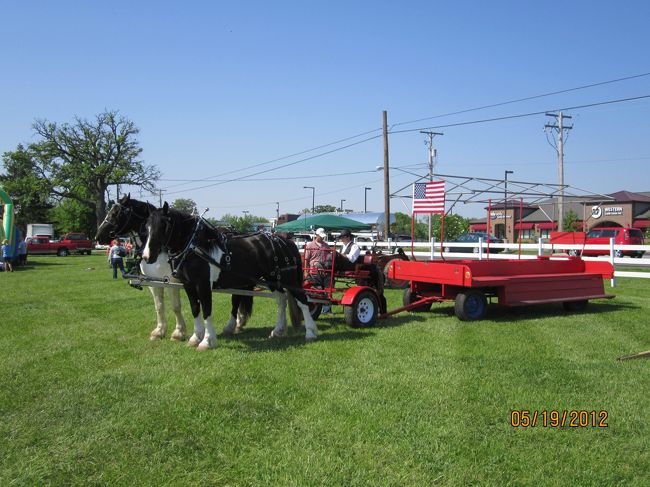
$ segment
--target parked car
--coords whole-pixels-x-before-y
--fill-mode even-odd
[[[60,241],[52,241],[48,235],[38,235],[26,239],[28,254],[37,255],[41,255],[54,254],[60,256],[66,256],[73,252],[90,255],[93,247],[92,243],[84,234],[78,233],[67,233]]]
[[[614,238],[614,245],[644,245],[644,239],[643,232],[639,229],[634,228],[612,227],[602,227],[592,229],[586,234],[585,245],[610,245],[610,239]],[[615,253],[616,257],[628,256],[641,258],[644,254],[644,251],[638,250],[619,250]],[[605,255],[609,254],[609,249],[583,249],[582,254],[591,256],[598,255]]]
[[[479,253],[479,246],[472,247],[470,246],[456,247],[449,244],[456,243],[462,243],[466,244],[473,243],[479,244],[479,239],[483,239],[483,243],[495,244],[499,244],[503,243],[503,240],[494,236],[489,235],[485,232],[471,232],[460,235],[457,239],[445,243],[444,252],[450,252]],[[497,253],[502,252],[504,248],[496,248],[490,247],[488,252]],[[487,252],[488,248],[484,246],[484,251]]]

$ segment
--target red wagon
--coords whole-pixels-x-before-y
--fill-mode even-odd
[[[605,293],[603,279],[613,278],[614,268],[609,262],[585,261],[577,257],[564,257],[560,258],[541,256],[536,259],[420,261],[392,261],[388,269],[388,276],[395,279],[410,280],[410,285],[403,295],[404,306],[383,315],[388,316],[406,310],[427,311],[433,302],[455,300],[455,315],[462,320],[479,320],[485,316],[489,299],[496,299],[498,304],[509,307],[561,302],[566,310],[583,310],[590,299],[615,297]]]

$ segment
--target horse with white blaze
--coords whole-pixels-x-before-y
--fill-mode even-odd
[[[315,340],[317,336],[316,326],[310,314],[306,295],[302,286],[302,262],[297,246],[291,240],[263,232],[245,235],[228,235],[213,227],[202,218],[172,209],[165,203],[162,208],[151,212],[146,224],[148,236],[143,253],[143,259],[150,264],[156,263],[163,248],[168,250],[174,275],[181,281],[189,299],[195,327],[194,332],[188,344],[201,350],[214,348],[216,344],[216,335],[212,321],[212,289],[227,289],[250,290],[259,285],[267,287],[274,293],[278,309],[276,323],[271,333],[271,337],[286,335],[286,300],[301,311],[305,324],[307,341]]]
[[[102,244],[108,244],[112,239],[128,234],[135,240],[137,247],[141,250],[147,237],[146,222],[150,214],[156,207],[150,203],[133,199],[127,193],[109,209],[105,218],[98,228],[95,240]],[[231,301],[231,313],[229,323],[224,331],[226,333],[242,330],[252,313],[252,296],[233,295]],[[155,263],[148,263],[142,259],[139,265],[141,273],[147,277],[177,283],[181,282],[172,276],[172,270],[168,260],[167,252],[163,249],[160,256]],[[165,338],[167,331],[167,320],[165,310],[165,289],[158,287],[150,287],[154,302],[156,314],[156,325],[150,334],[150,339],[155,340]],[[182,341],[186,339],[186,324],[181,312],[180,292],[179,288],[168,288],[168,293],[176,321],[175,328],[171,336],[171,340]]]

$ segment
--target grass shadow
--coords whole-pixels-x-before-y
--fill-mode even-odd
[[[585,310],[579,311],[570,311],[564,310],[562,304],[558,303],[542,305],[536,305],[516,307],[507,307],[495,305],[489,306],[486,319],[499,323],[504,323],[529,320],[534,320],[543,318],[579,316],[594,314],[599,314],[615,312],[625,309],[633,309],[638,307],[624,303],[614,303],[590,302]]]

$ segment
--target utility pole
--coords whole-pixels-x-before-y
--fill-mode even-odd
[[[279,220],[279,202],[276,202],[276,218],[277,220],[275,221]]]
[[[159,189],[159,208],[162,208],[163,204],[162,203],[162,194],[163,190],[161,189]]]
[[[341,213],[344,213],[343,203],[347,200],[345,199],[341,199],[340,202],[340,209]]]
[[[390,230],[390,204],[389,169],[389,160],[388,137],[387,112],[385,109],[383,112],[383,134],[384,156],[384,240],[388,241]]]
[[[565,114],[561,111],[557,113],[546,113],[547,116],[556,118],[557,124],[546,124],[544,128],[555,130],[558,132],[558,139],[556,147],[555,145],[558,157],[558,171],[560,190],[560,194],[558,200],[558,231],[564,231],[564,157],[564,153],[563,149],[564,145],[564,130],[569,130],[573,128],[573,126],[564,126],[564,119],[566,118],[571,119],[572,117]]]
[[[428,135],[428,141],[425,141],[425,143],[428,147],[429,151],[429,181],[433,181],[434,167],[434,158],[436,154],[436,151],[433,145],[433,140],[434,136],[439,135],[441,136],[445,134],[436,132],[429,131],[419,131],[423,134]],[[432,235],[432,216],[430,213],[428,216],[428,235],[429,241],[431,241]]]

